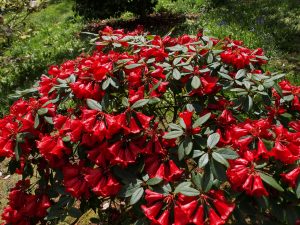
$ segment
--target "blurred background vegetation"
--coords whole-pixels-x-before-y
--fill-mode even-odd
[[[133,29],[139,24],[144,25],[145,29],[151,33],[163,35],[172,30],[172,35],[179,35],[184,33],[195,34],[201,30],[210,35],[220,38],[229,36],[235,39],[243,40],[246,45],[252,48],[262,47],[270,59],[270,63],[265,69],[285,72],[293,83],[300,85],[300,8],[299,0],[111,0],[107,1],[85,0],[0,0],[0,117],[5,114],[12,101],[8,96],[18,90],[30,87],[42,74],[47,72],[47,68],[53,64],[59,64],[65,60],[71,59],[84,52],[89,52],[92,47],[89,43],[90,36],[84,35],[81,31],[97,32],[105,26],[109,25],[115,28]],[[5,171],[5,163],[0,166],[0,210],[5,205],[7,193],[14,183],[17,177],[8,177]],[[87,221],[90,216],[86,216],[79,224],[89,224]],[[65,223],[70,224],[71,220]]]

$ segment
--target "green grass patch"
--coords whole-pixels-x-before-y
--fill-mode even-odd
[[[0,97],[0,115],[3,114],[11,103],[6,97],[17,89],[23,89],[32,85],[36,79],[40,77],[42,73],[46,72],[48,67],[53,64],[59,64],[64,60],[73,58],[81,53],[84,47],[88,46],[86,41],[79,39],[79,33],[83,27],[83,22],[81,18],[75,17],[72,10],[73,4],[73,0],[65,0],[51,4],[43,10],[32,14],[28,17],[24,31],[26,35],[15,38],[10,46],[4,51],[0,57],[0,86],[1,90]]]

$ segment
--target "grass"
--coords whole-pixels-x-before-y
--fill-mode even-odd
[[[10,47],[4,50],[0,57],[0,99],[1,103],[0,108],[0,115],[5,113],[6,110],[11,103],[6,97],[17,89],[23,89],[31,86],[34,82],[41,74],[46,72],[48,67],[53,64],[58,64],[67,59],[71,59],[80,54],[87,45],[84,41],[80,39],[78,34],[82,28],[83,22],[81,18],[75,17],[72,10],[73,0],[65,0],[51,4],[43,10],[32,14],[28,17],[24,31],[25,35],[14,39]]]

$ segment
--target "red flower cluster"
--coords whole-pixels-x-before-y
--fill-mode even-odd
[[[50,199],[46,194],[42,194],[36,195],[26,193],[25,190],[30,186],[29,179],[24,181],[19,181],[16,185],[16,187],[12,189],[9,195],[9,206],[4,209],[2,216],[3,220],[5,220],[7,224],[27,225],[36,224],[42,222],[43,224],[43,219],[47,214],[47,210],[51,205]]]
[[[245,68],[247,66],[251,63],[265,64],[268,62],[261,56],[264,56],[263,49],[259,48],[255,50],[251,50],[242,46],[243,43],[239,41],[234,41],[228,40],[228,43],[225,48],[225,51],[220,54],[221,58],[224,63],[230,64],[239,69]]]
[[[215,191],[213,190],[208,193],[197,196],[190,197],[180,194],[177,199],[171,194],[166,195],[152,191],[147,189],[146,191],[145,199],[148,205],[143,205],[141,206],[144,213],[149,220],[151,220],[152,224],[166,225],[170,224],[183,225],[190,224],[203,225],[207,223],[214,225],[220,225],[224,224],[234,209],[235,205],[231,203],[227,202],[222,191]],[[209,210],[206,217],[205,209]]]
[[[59,66],[50,66],[48,74],[41,77],[38,86],[23,92],[25,96],[16,101],[11,107],[8,115],[0,120],[0,159],[9,158],[9,173],[22,173],[22,179],[10,193],[9,202],[2,215],[5,224],[46,224],[51,217],[62,218],[68,213],[72,216],[85,213],[90,208],[108,215],[107,224],[112,217],[117,225],[126,221],[132,224],[148,220],[151,224],[174,225],[200,224],[220,225],[226,223],[239,224],[239,219],[255,224],[273,223],[291,224],[300,219],[298,199],[300,195],[300,132],[299,111],[300,88],[285,80],[276,83],[283,75],[263,71],[262,65],[267,62],[262,49],[250,50],[240,41],[228,39],[220,40],[208,37],[201,33],[195,36],[183,35],[178,37],[151,35],[139,28],[132,32],[126,32],[108,27],[99,33],[95,51],[90,55],[82,55]],[[250,207],[258,211],[257,215],[244,210]],[[275,214],[280,206],[283,216]],[[292,212],[293,217],[284,216]],[[264,201],[256,200],[263,196]],[[35,181],[29,185],[30,178]]]

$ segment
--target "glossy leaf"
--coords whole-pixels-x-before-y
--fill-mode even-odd
[[[87,99],[86,102],[89,108],[94,110],[101,111],[102,111],[102,106],[96,101],[92,99]]]
[[[181,130],[173,130],[175,131],[171,131],[164,135],[163,138],[167,139],[171,139],[179,137],[183,135],[183,131]]]
[[[209,157],[207,153],[203,154],[199,159],[198,163],[198,167],[202,168],[208,163],[209,159]]]
[[[268,184],[277,190],[281,192],[285,191],[284,190],[278,183],[275,179],[268,175],[264,173],[260,172],[259,173],[259,174],[261,178],[264,182]]]
[[[131,106],[132,109],[139,108],[145,105],[149,102],[149,99],[141,99],[137,101]]]
[[[218,133],[214,133],[210,135],[209,136],[207,140],[207,147],[211,149],[215,147],[219,141],[220,139],[220,135]]]
[[[137,203],[142,197],[144,193],[144,189],[141,187],[142,188],[138,188],[132,195],[130,199],[130,204],[133,205]]]

